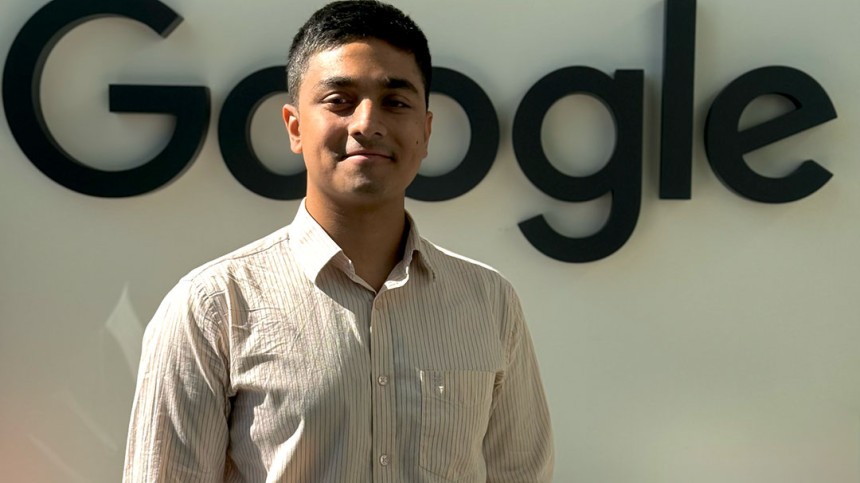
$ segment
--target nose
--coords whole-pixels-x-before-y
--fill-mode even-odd
[[[357,138],[362,137],[366,138],[379,137],[384,137],[386,133],[386,129],[382,117],[381,106],[377,103],[369,99],[363,99],[356,107],[353,113],[350,128],[350,135]]]

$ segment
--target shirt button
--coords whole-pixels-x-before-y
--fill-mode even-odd
[[[385,386],[388,384],[389,380],[388,376],[382,375],[377,378],[377,381],[380,386]]]
[[[382,454],[384,455],[381,455],[379,460],[381,465],[384,466],[388,466],[390,462],[390,456],[386,454]]]

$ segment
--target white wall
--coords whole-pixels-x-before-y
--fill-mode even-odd
[[[486,180],[465,196],[443,203],[408,202],[425,235],[445,246],[498,267],[520,291],[535,340],[551,405],[558,456],[555,481],[654,483],[783,483],[860,481],[860,259],[858,255],[860,198],[860,102],[857,98],[860,3],[855,1],[699,0],[692,201],[658,199],[659,112],[664,3],[654,0],[479,2],[402,0],[396,3],[415,17],[430,39],[436,65],[454,68],[474,78],[490,96],[499,114],[503,138],[498,157]],[[226,94],[239,80],[257,69],[281,63],[296,27],[322,2],[195,0],[166,0],[186,21],[166,40],[129,20],[105,19],[86,24],[67,35],[48,60],[42,90],[46,116],[57,137],[70,152],[102,168],[125,168],[160,151],[173,126],[158,116],[110,114],[106,104],[107,83],[196,84],[212,88],[213,124],[200,157],[180,179],[155,193],[127,199],[100,199],[77,194],[44,177],[20,152],[5,122],[0,123],[0,470],[3,481],[54,482],[118,482],[142,330],[166,290],[190,268],[287,224],[298,203],[267,200],[243,188],[227,171],[218,151],[215,123]],[[646,109],[642,211],[636,231],[620,252],[592,264],[563,264],[539,254],[518,231],[517,222],[544,212],[561,232],[579,236],[599,228],[608,205],[606,200],[578,205],[553,200],[531,185],[516,165],[511,145],[511,123],[520,99],[535,81],[556,68],[580,64],[610,72],[623,68],[645,69]],[[840,118],[751,155],[763,172],[786,173],[801,159],[813,158],[835,174],[831,181],[811,197],[786,205],[765,205],[745,200],[726,190],[709,169],[702,145],[704,118],[711,101],[726,83],[755,67],[777,64],[795,66],[819,80],[834,102]],[[558,103],[545,127],[548,147],[570,171],[599,168],[614,139],[600,104],[578,96]],[[465,151],[464,119],[453,103],[437,97],[436,133],[425,173],[437,173]],[[276,99],[266,103],[255,119],[255,140],[268,161],[290,169]],[[45,1],[8,0],[0,5],[0,51],[4,57],[18,29]],[[778,113],[781,103],[764,101],[750,111],[750,120]]]

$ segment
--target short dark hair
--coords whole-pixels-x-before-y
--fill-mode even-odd
[[[297,102],[298,90],[310,58],[321,51],[331,49],[355,41],[365,39],[379,39],[402,51],[412,54],[420,71],[425,91],[425,102],[429,101],[429,92],[431,79],[432,65],[427,39],[421,30],[411,18],[395,7],[376,0],[343,0],[330,3],[315,12],[295,35],[289,53],[287,65],[287,81],[289,96],[292,102]]]

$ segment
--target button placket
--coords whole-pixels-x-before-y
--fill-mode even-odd
[[[371,333],[371,353],[372,377],[375,382],[372,392],[372,424],[373,452],[380,469],[380,473],[374,477],[374,481],[389,481],[393,474],[389,469],[394,461],[392,454],[395,449],[394,435],[396,420],[393,387],[391,387],[393,370],[393,354],[394,350],[390,323],[388,312],[390,291],[384,289],[376,297],[374,301],[371,316],[371,325],[374,329]]]

